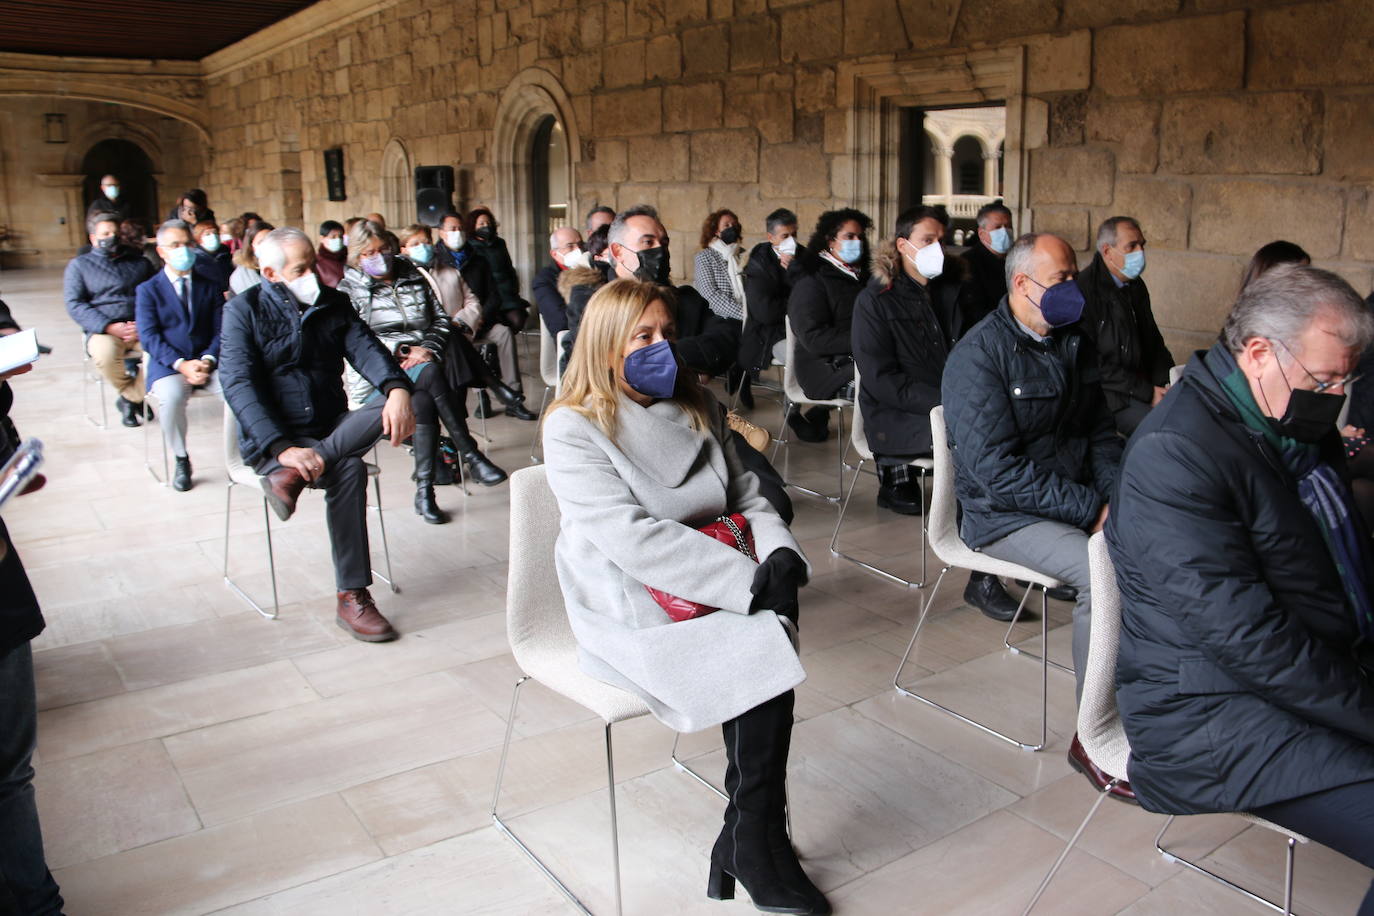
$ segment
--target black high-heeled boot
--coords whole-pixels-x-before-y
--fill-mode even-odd
[[[417,486],[414,502],[415,511],[429,524],[444,524],[450,521],[450,516],[438,507],[434,493],[435,466],[437,461],[439,432],[437,425],[416,425],[413,437],[415,467],[414,478]]]
[[[831,913],[829,903],[804,875],[784,831],[786,748],[790,740],[793,694],[789,691],[723,724],[727,759],[725,787],[728,797],[723,829],[712,850],[707,895],[714,900],[733,900],[736,880],[743,884],[756,908],[765,912],[818,916]],[[782,832],[783,842],[776,841],[778,830]]]
[[[524,405],[524,394],[498,380],[488,384],[488,391],[502,402],[507,416],[517,419],[531,421],[536,420],[538,415],[532,412]]]
[[[484,486],[494,486],[506,480],[507,474],[492,462],[479,450],[476,442],[469,432],[464,417],[455,408],[449,394],[438,394],[433,397],[437,413],[443,425],[447,428],[470,478]]]

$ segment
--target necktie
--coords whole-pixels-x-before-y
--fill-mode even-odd
[[[189,283],[188,278],[184,276],[177,278],[177,294],[189,318],[191,309],[189,298]]]

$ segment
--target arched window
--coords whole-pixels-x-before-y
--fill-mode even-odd
[[[394,137],[383,150],[381,170],[381,212],[390,227],[400,228],[415,221],[417,217],[413,188],[412,170],[409,155],[403,143]]]
[[[566,136],[561,123],[552,115],[546,115],[536,126],[533,132],[530,151],[532,220],[535,243],[535,267],[541,268],[552,262],[547,245],[541,243],[554,230],[569,225],[568,207],[569,201],[568,156]]]
[[[954,145],[953,166],[954,192],[958,194],[980,195],[986,193],[984,189],[984,161],[982,144],[973,136],[966,135],[958,138]]]

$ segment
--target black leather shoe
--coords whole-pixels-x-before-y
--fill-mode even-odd
[[[189,491],[192,487],[192,470],[189,456],[182,456],[175,459],[175,468],[171,484],[173,489],[179,492]]]
[[[913,476],[910,466],[888,466],[878,465],[877,469],[880,485],[877,497],[877,505],[901,514],[914,516],[921,514],[923,504],[922,487]]]
[[[414,506],[416,514],[422,517],[426,523],[435,525],[444,524],[450,522],[450,516],[438,506],[435,496],[433,485],[418,485],[414,499]]]
[[[819,430],[804,417],[800,411],[794,408],[788,415],[786,421],[797,437],[803,441],[816,443],[825,441],[828,436],[828,429],[823,428]]]
[[[508,478],[506,472],[493,463],[480,450],[474,449],[460,456],[467,470],[467,476],[483,486],[490,487],[501,483]]]
[[[1015,617],[1019,604],[1008,594],[1000,581],[996,576],[980,573],[972,573],[963,594],[964,602],[979,609],[985,616],[998,621],[1009,622]],[[1026,621],[1038,619],[1038,615],[1028,607],[1022,613],[1020,619]]]
[[[522,400],[509,403],[505,406],[505,414],[509,417],[520,420],[533,421],[538,419],[538,415],[527,408]]]
[[[141,426],[139,415],[143,410],[143,404],[135,404],[121,396],[116,399],[115,405],[121,416],[121,422],[123,426],[132,428]]]
[[[1070,586],[1058,586],[1047,590],[1048,597],[1054,600],[1070,603],[1075,603],[1077,596],[1077,590]],[[1024,580],[1016,579],[1017,584],[1023,587],[1029,588],[1030,584]]]

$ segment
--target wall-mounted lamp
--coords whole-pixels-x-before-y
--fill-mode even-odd
[[[68,142],[66,115],[61,113],[46,113],[44,117],[44,138],[46,143],[64,143]]]

